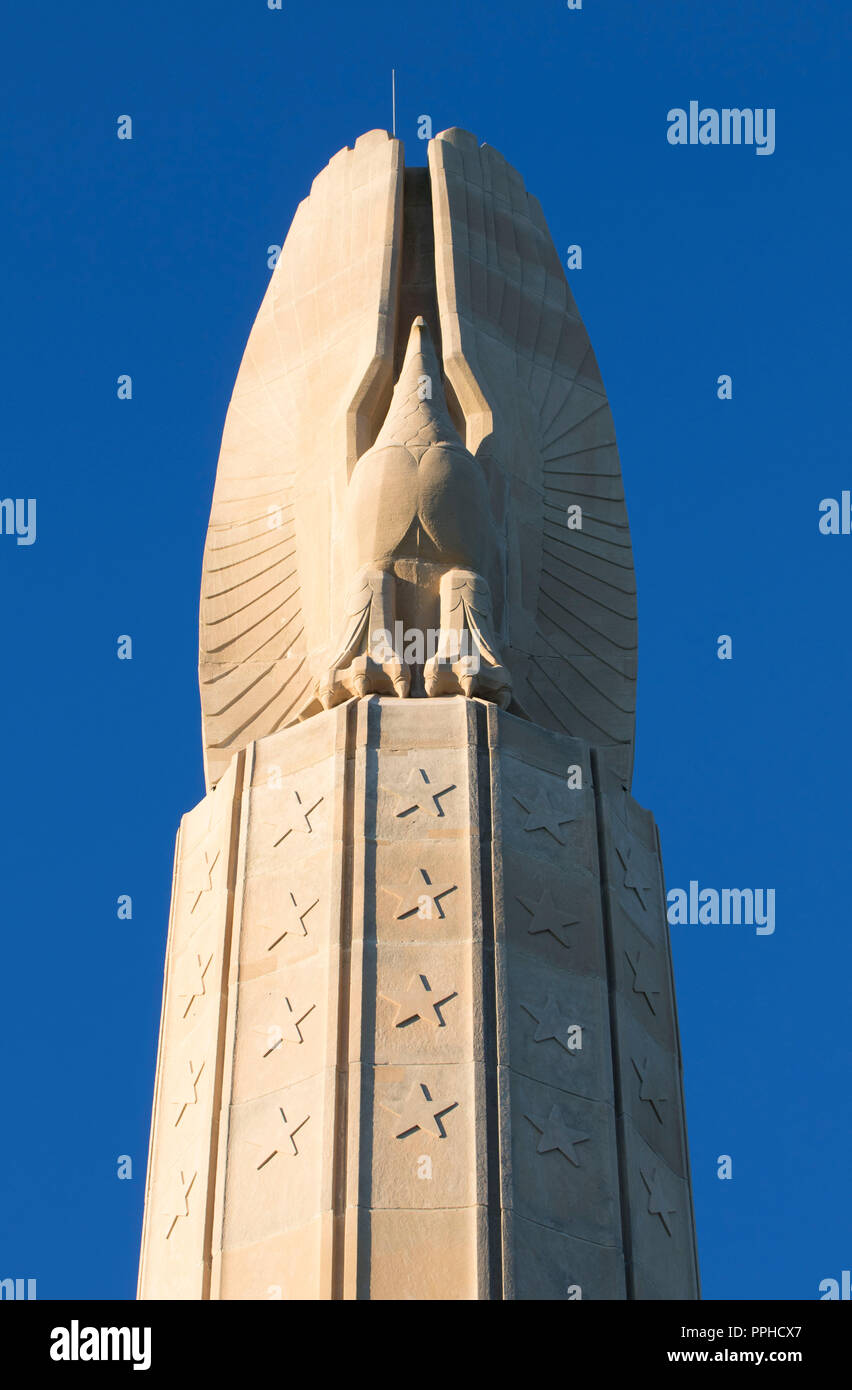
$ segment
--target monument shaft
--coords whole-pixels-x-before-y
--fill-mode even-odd
[[[405,701],[370,696],[251,745],[180,829],[140,1296],[191,1298],[599,1299],[696,1297],[697,1279],[677,1037],[660,864],[654,823],[580,741],[541,730],[476,699]]]

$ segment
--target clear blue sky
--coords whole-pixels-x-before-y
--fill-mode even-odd
[[[200,564],[221,429],[241,353],[269,277],[265,248],[281,240],[314,175],[341,146],[390,121],[390,68],[397,67],[398,127],[411,164],[426,162],[416,118],[468,128],[507,156],[541,200],[558,248],[581,242],[585,266],[570,276],[613,403],[632,525],[641,604],[637,796],[659,819],[669,886],[775,887],[776,934],[734,927],[672,927],[704,1294],[708,1297],[817,1298],[819,1281],[852,1266],[850,1071],[850,638],[848,615],[852,537],[819,535],[818,502],[852,486],[849,444],[849,9],[835,0],[587,0],[577,13],[560,0],[437,0],[364,5],[233,0],[17,5],[6,9],[2,92],[5,394],[0,495],[38,499],[36,544],[0,537],[4,679],[2,683],[3,1137],[0,1153],[0,1276],[37,1277],[39,1297],[134,1296],[173,847],[178,818],[203,795],[196,666]],[[775,107],[777,150],[668,146],[666,113],[695,99],[703,106]],[[133,402],[116,400],[118,374],[133,374]],[[133,635],[133,661],[116,660],[116,637]],[[133,1156],[134,1180],[116,1180],[117,1155]],[[733,635],[733,661],[716,660],[716,638]],[[120,893],[133,894],[132,922],[115,917]],[[119,115],[133,116],[133,142],[116,140]],[[716,400],[719,374],[732,374],[733,400]],[[716,1179],[718,1155],[733,1156],[733,1180]]]

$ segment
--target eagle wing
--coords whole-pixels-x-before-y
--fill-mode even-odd
[[[309,697],[314,675],[312,656],[332,639],[331,595],[345,587],[335,538],[349,471],[372,438],[391,391],[402,198],[402,145],[383,131],[372,131],[335,156],[314,181],[310,195],[299,206],[250,334],[226,417],[203,563],[199,666],[207,786],[215,785],[237,749],[286,725]]]
[[[435,230],[437,288],[446,375],[466,419],[468,448],[482,459],[491,483],[494,513],[503,535],[506,627],[503,656],[512,673],[517,704],[536,722],[603,747],[614,769],[630,783],[634,729],[636,661],[636,596],[631,544],[613,421],[595,358],[537,199],[527,193],[520,175],[495,151],[465,131],[450,130],[433,139],[429,151]]]

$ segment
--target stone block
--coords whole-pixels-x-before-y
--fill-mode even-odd
[[[612,1058],[606,983],[593,977],[553,971],[547,964],[510,951],[506,961],[508,1024],[507,1064],[513,1071],[574,1095],[613,1104]]]
[[[621,1241],[618,1170],[614,1110],[607,1104],[578,1097],[512,1073],[502,1073],[501,1086],[511,1105],[511,1206],[515,1215],[598,1245],[619,1246]]]
[[[524,1301],[618,1301],[626,1298],[623,1254],[620,1248],[603,1246],[575,1238],[528,1221],[512,1213],[507,1224],[511,1254],[511,1298]]]

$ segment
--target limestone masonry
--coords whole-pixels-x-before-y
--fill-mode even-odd
[[[402,143],[374,130],[334,157],[298,209],[245,350],[224,430],[202,576],[200,667],[207,797],[182,820],[177,842],[139,1284],[140,1299],[697,1299],[699,1292],[678,1037],[659,840],[653,818],[630,797],[636,666],[635,582],[614,428],[596,362],[538,204],[501,155],[454,128],[428,143],[428,168],[404,169]]]

